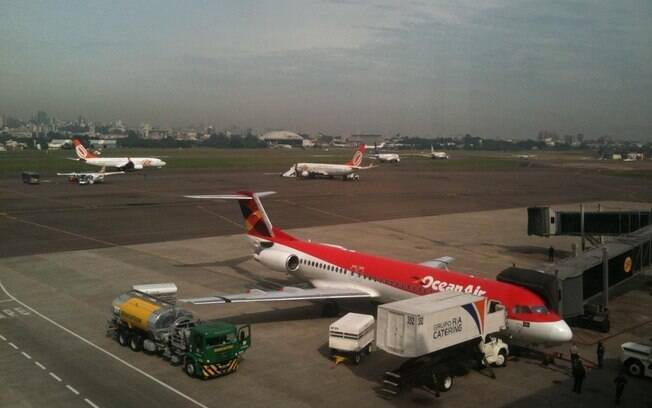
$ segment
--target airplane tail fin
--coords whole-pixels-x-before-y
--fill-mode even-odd
[[[82,144],[79,139],[75,139],[74,138],[73,143],[75,147],[75,151],[79,159],[85,160],[91,158],[95,158],[96,156],[92,153],[88,151],[87,150]]]
[[[366,148],[364,144],[361,144],[358,149],[354,154],[352,159],[345,164],[349,165],[358,167],[362,164],[363,156],[365,152]]]
[[[239,192],[235,194],[221,195],[202,195],[184,196],[188,198],[207,199],[217,199],[238,200],[239,205],[243,215],[245,227],[247,234],[263,238],[280,237],[288,239],[293,239],[292,237],[281,230],[273,227],[261,203],[260,198],[274,194],[273,190],[266,192]]]

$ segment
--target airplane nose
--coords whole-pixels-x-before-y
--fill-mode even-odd
[[[166,164],[166,162],[162,160],[160,160],[160,166],[165,166]]]
[[[552,331],[551,336],[554,340],[555,343],[566,343],[571,341],[573,337],[573,333],[571,329],[565,321],[561,320],[559,322],[555,323],[554,327]]]

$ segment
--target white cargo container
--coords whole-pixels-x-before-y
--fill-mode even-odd
[[[505,310],[498,305],[491,305],[495,311],[489,312],[489,303],[486,298],[453,291],[446,291],[378,306],[378,315],[376,340],[378,348],[397,356],[411,358],[422,356],[478,338],[484,340],[488,334],[496,333],[505,328]]]
[[[371,352],[374,346],[375,336],[375,320],[373,316],[364,314],[353,313],[349,313],[330,325],[329,330],[329,348],[332,356],[339,354],[350,355],[356,364],[360,363],[362,354]]]

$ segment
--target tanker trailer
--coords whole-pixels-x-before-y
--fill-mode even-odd
[[[159,354],[174,365],[183,364],[187,374],[193,377],[207,378],[221,376],[237,370],[242,353],[250,346],[250,325],[238,327],[231,324],[222,322],[213,322],[201,323],[193,317],[192,313],[151,295],[136,290],[132,290],[118,296],[113,302],[112,315],[108,326],[107,335],[114,337],[121,346],[128,346],[132,350]]]

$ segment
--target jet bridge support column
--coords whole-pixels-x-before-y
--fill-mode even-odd
[[[609,292],[609,261],[608,252],[607,248],[603,246],[602,249],[603,273],[603,288],[602,292],[603,296],[603,307],[605,311],[608,310]]]
[[[581,249],[583,253],[586,250],[585,239],[584,211],[584,205],[580,203],[580,224],[581,244]]]

